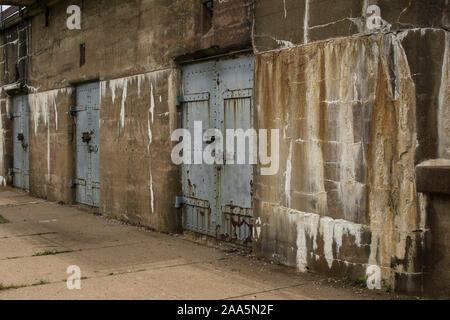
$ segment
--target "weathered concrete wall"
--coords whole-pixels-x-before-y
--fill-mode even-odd
[[[180,217],[174,206],[175,197],[181,191],[180,168],[173,165],[170,157],[172,146],[170,139],[171,132],[178,127],[179,112],[176,108],[178,73],[174,59],[178,57],[187,58],[251,47],[251,1],[240,1],[216,2],[211,27],[207,32],[203,32],[202,1],[179,0],[163,1],[142,0],[126,1],[60,1],[49,8],[48,22],[44,10],[30,19],[32,32],[30,49],[31,61],[27,83],[30,89],[30,177],[31,193],[40,197],[71,204],[75,198],[69,182],[75,176],[75,122],[68,112],[75,103],[75,84],[89,81],[99,81],[101,89],[101,135],[100,139],[101,213],[162,231],[174,232],[181,231]],[[76,4],[81,7],[82,15],[81,30],[69,30],[66,26],[68,4]],[[81,56],[80,47],[85,44],[85,64],[80,64]],[[10,144],[8,130],[4,130],[5,150]],[[4,161],[11,161],[11,151],[5,151]],[[1,105],[6,109],[6,101]],[[11,166],[7,163],[5,171]]]
[[[69,2],[82,8],[82,30],[68,30],[66,26],[68,0],[49,7],[48,27],[44,11],[31,18],[31,42],[23,42],[25,24],[2,33],[2,85],[23,79],[30,86],[30,182],[32,195],[71,204],[74,199],[69,183],[75,172],[74,119],[67,113],[75,102],[75,84],[99,80],[101,90],[100,213],[166,232],[181,232],[181,218],[173,207],[175,196],[181,192],[180,168],[172,165],[170,133],[181,124],[175,100],[180,86],[177,62],[253,47],[256,54],[255,86],[256,124],[261,129],[281,129],[280,172],[273,176],[256,176],[254,183],[255,250],[258,254],[298,268],[351,278],[360,278],[371,264],[380,267],[386,284],[411,293],[420,293],[438,279],[449,258],[439,255],[440,248],[447,248],[445,212],[447,205],[445,201],[416,193],[414,168],[427,159],[450,158],[449,53],[449,4],[447,0],[356,1],[310,0],[240,0],[216,1],[210,27],[201,1],[181,0],[116,0],[82,1]],[[8,183],[6,173],[12,162],[11,122],[5,118],[11,107],[11,99],[2,97],[0,107],[0,184]],[[368,30],[366,10],[370,4],[379,5],[386,29]],[[424,261],[438,261],[439,268],[429,269]],[[80,64],[82,43],[86,47],[85,64]],[[29,57],[24,57],[24,43]],[[431,217],[431,207],[438,213]]]
[[[66,27],[66,0],[50,8],[49,26],[45,27],[45,14],[33,18],[32,28],[33,36],[32,48],[33,56],[29,84],[37,92],[30,95],[32,134],[30,153],[30,175],[31,193],[44,198],[71,203],[74,199],[70,183],[75,174],[75,141],[74,137],[75,123],[68,113],[70,106],[74,105],[75,84],[85,81],[100,81],[101,92],[100,151],[100,213],[163,231],[179,231],[180,223],[173,202],[180,188],[178,169],[170,164],[170,132],[177,126],[176,93],[176,73],[173,69],[172,57],[189,50],[189,42],[184,42],[188,29],[183,30],[192,20],[191,7],[180,1],[84,1],[82,8],[82,29],[70,31]],[[80,65],[80,46],[83,42],[86,47],[85,65]],[[181,22],[181,15],[190,14],[186,23],[168,23],[174,19]]]
[[[13,163],[12,150],[12,123],[7,117],[9,112],[12,112],[12,99],[6,95],[2,86],[18,82],[26,83],[28,78],[29,54],[30,21],[23,21],[3,31],[0,40],[0,71],[1,75],[0,80],[0,184],[6,184],[11,182],[8,173],[8,169],[12,167]]]
[[[2,32],[0,50],[0,69],[1,75],[0,84],[1,86],[19,81],[26,82],[28,73],[28,67],[29,59],[28,53],[29,47],[29,40],[30,24],[28,21],[24,21]]]
[[[170,155],[173,146],[169,135],[178,126],[176,105],[177,79],[177,71],[172,69],[157,71],[141,75],[101,82],[101,166],[100,170],[101,192],[101,213],[113,216],[138,224],[152,227],[158,230],[171,231],[180,226],[179,216],[174,208],[174,199],[179,193],[181,186],[179,167],[172,164]]]
[[[172,58],[188,50],[194,36],[193,7],[186,1],[155,1],[147,0],[137,1],[102,0],[96,1],[76,1],[71,3],[80,5],[82,13],[82,21],[81,30],[69,30],[66,26],[68,1],[62,1],[50,8],[49,26],[45,28],[45,13],[32,18],[32,44],[33,56],[29,84],[41,91],[63,87],[75,83],[97,79],[103,80],[114,79],[172,67],[173,63]],[[80,66],[80,44],[86,45],[85,65]]]
[[[381,11],[381,17],[389,26],[386,31],[396,31],[417,28],[432,28],[449,27],[449,5],[447,0],[341,0],[282,0],[278,1],[268,0],[255,1],[255,23],[253,32],[255,51],[260,52],[334,38],[354,36],[375,33],[380,30],[368,30],[367,25],[367,8],[371,5],[378,5]]]
[[[11,136],[12,138],[12,130],[11,121],[7,120],[7,115],[10,111],[12,107],[11,103],[13,102],[2,93],[0,100],[0,185],[5,186],[11,182],[8,173],[8,169],[12,167],[13,161],[13,146]]]
[[[434,298],[446,298],[450,297],[450,257],[449,253],[450,243],[448,233],[450,226],[449,216],[450,206],[450,159],[441,158],[425,161],[416,167],[416,184],[418,192],[423,192],[422,196],[426,201],[427,216],[426,227],[431,232],[427,232],[424,243],[423,269],[424,271],[424,294]]]
[[[449,44],[446,31],[427,30],[335,40],[257,55],[255,88],[258,128],[277,128],[281,130],[280,173],[271,177],[260,177],[255,181],[256,240],[256,249],[258,253],[304,270],[308,269],[343,276],[363,276],[368,265],[379,266],[386,281],[402,291],[421,292],[423,238],[427,231],[425,205],[415,190],[414,175],[417,154],[422,151],[418,138],[429,139],[424,127],[436,130],[434,115],[439,111],[439,91],[449,83],[441,80],[444,53]],[[438,53],[422,76],[418,70],[417,55],[409,50],[419,43],[424,46],[423,55],[431,51]],[[432,109],[422,116],[425,100]],[[440,45],[425,46],[434,39],[441,39]],[[428,84],[421,86],[416,84],[428,80]]]
[[[253,0],[229,0],[227,1],[214,1],[214,12],[212,18],[210,29],[205,28],[204,24],[201,23],[203,19],[202,16],[205,10],[202,5],[201,1],[190,1],[194,9],[195,14],[194,19],[195,21],[194,40],[188,53],[194,52],[193,57],[199,57],[222,53],[231,50],[237,50],[251,48],[252,42],[251,31],[253,23]]]
[[[450,246],[450,241],[449,237],[450,231],[450,217],[449,213],[450,203],[450,196],[441,194],[434,194],[429,196],[430,207],[429,222],[429,228],[433,231],[428,240],[426,260],[426,267],[424,277],[424,293],[428,296],[435,298],[446,298],[450,297]]]
[[[60,1],[57,5],[50,7],[49,27],[45,27],[45,13],[32,18],[32,40],[33,56],[31,74],[29,84],[43,90],[65,87],[69,84],[94,79],[105,80],[146,73],[152,71],[175,67],[174,58],[217,47],[219,51],[234,48],[251,47],[250,27],[252,22],[250,10],[251,1],[231,0],[225,3],[216,2],[212,28],[207,34],[202,34],[202,1],[180,0],[157,1],[147,0],[102,0],[98,1],[71,1],[70,4],[79,4],[82,12],[82,23],[81,30],[69,30],[66,26],[68,1]],[[80,67],[80,46],[83,42],[86,46],[86,64]]]
[[[73,95],[74,91],[71,87],[64,88],[29,94],[30,120],[30,192],[34,195],[54,201],[66,203],[73,203],[73,197],[72,190],[70,187],[70,181],[74,176],[74,156],[75,126],[73,121],[68,112],[74,101]]]

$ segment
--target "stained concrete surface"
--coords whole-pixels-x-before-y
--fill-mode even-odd
[[[405,297],[380,291],[373,291],[345,284],[340,280],[324,278],[313,274],[298,273],[292,269],[263,261],[225,246],[213,247],[198,244],[179,236],[157,233],[94,215],[76,206],[64,206],[31,197],[16,190],[4,188],[0,190],[0,215],[9,222],[0,224],[0,299],[297,299],[404,299]],[[67,275],[66,270],[69,265],[78,265],[81,270],[81,290],[68,290],[66,285]],[[35,256],[46,251],[55,252],[59,254]],[[22,288],[16,289],[7,289],[12,286]]]

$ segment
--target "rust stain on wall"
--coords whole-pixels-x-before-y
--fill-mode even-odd
[[[353,272],[363,274],[367,265],[378,265],[382,270],[384,279],[405,278],[406,283],[422,271],[416,261],[423,234],[412,230],[423,230],[414,183],[415,153],[417,143],[415,104],[415,86],[402,44],[402,38],[394,35],[386,35],[331,41],[258,55],[256,62],[257,122],[259,128],[279,128],[282,132],[280,173],[272,177],[259,177],[255,183],[257,191],[255,202],[261,225],[256,247],[261,254],[304,270],[309,269],[345,276]],[[292,234],[283,235],[285,230],[291,230]],[[342,247],[352,249],[338,250]]]

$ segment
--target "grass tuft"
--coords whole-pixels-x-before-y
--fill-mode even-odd
[[[56,255],[61,254],[74,252],[71,250],[66,250],[62,251],[54,250],[45,250],[47,251],[38,252],[33,255],[34,256],[41,256]]]
[[[364,288],[367,287],[367,280],[366,276],[365,276],[358,279],[353,280],[347,277],[344,281],[344,284],[351,286]]]
[[[5,224],[11,222],[5,218],[4,217],[0,215],[0,224]]]
[[[29,287],[31,287],[43,285],[50,284],[50,282],[42,280],[39,281],[30,285],[5,285],[2,283],[0,283],[0,291],[4,291],[8,290],[19,289]]]

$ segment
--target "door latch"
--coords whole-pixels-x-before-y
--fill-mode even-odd
[[[99,148],[97,147],[99,146],[89,146],[89,153],[98,153]]]
[[[92,139],[92,132],[83,132],[82,135],[82,141],[85,143],[89,143]]]
[[[25,142],[25,138],[23,133],[19,133],[17,137],[18,140],[22,142],[21,143],[23,150],[26,150],[28,147],[28,143]]]
[[[68,114],[72,117],[76,117],[77,115],[77,113],[78,111],[76,106],[71,106],[73,107],[70,107]]]

